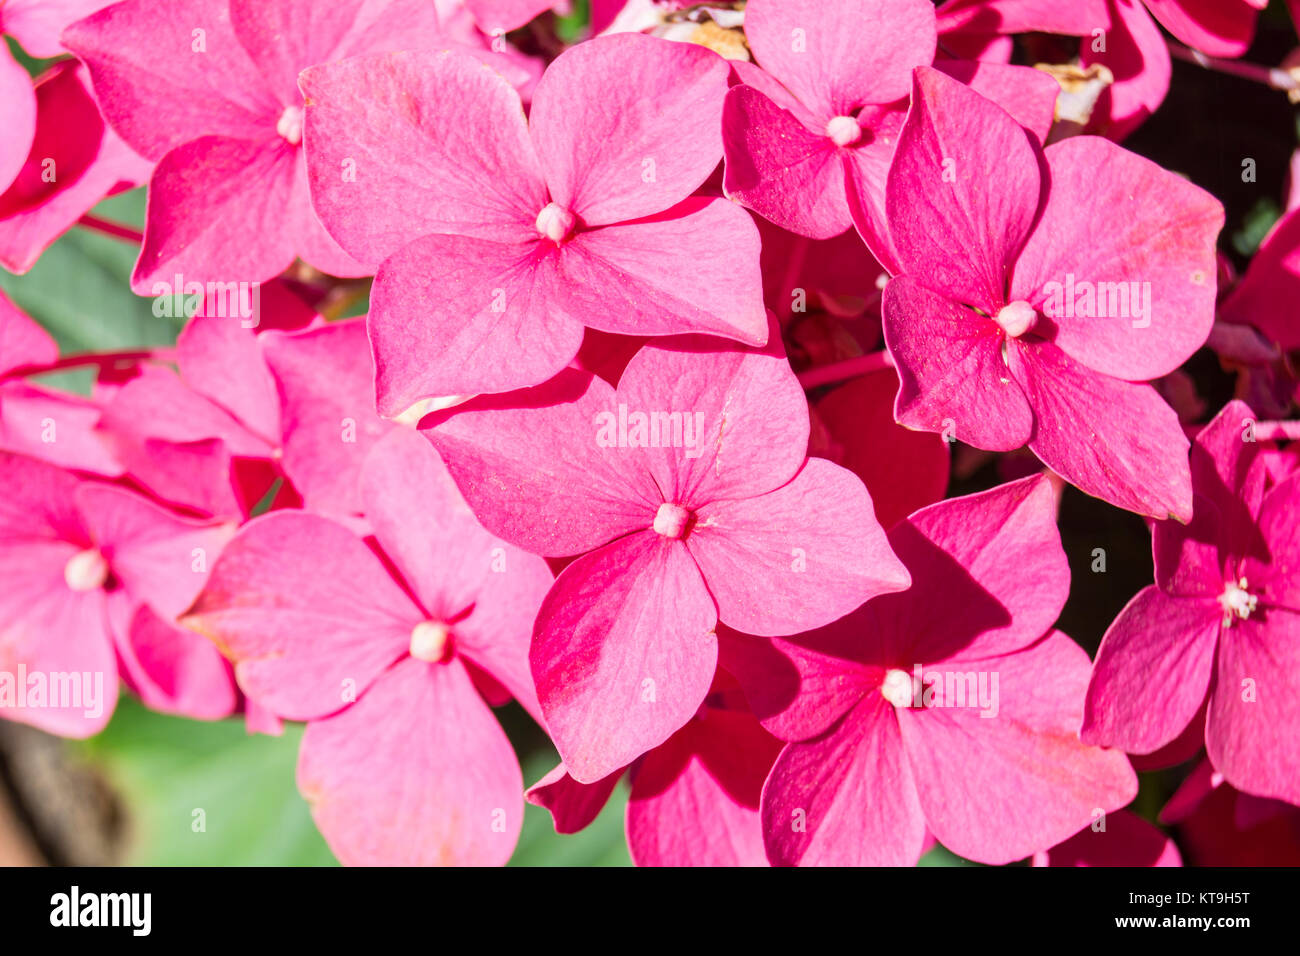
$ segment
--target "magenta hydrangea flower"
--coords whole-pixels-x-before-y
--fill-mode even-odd
[[[312,196],[321,217],[344,248],[366,261],[382,262],[372,293],[369,330],[376,357],[379,412],[392,418],[425,397],[500,392],[544,382],[575,358],[586,326],[635,336],[704,332],[758,345],[766,340],[756,228],[747,213],[721,198],[692,197],[721,157],[720,113],[729,71],[726,62],[703,47],[625,33],[584,42],[557,57],[538,84],[527,122],[518,95],[501,77],[472,58],[452,52],[357,58],[304,73]]]
[[[1295,296],[1300,294],[1300,209],[1293,208],[1284,214],[1265,237],[1245,274],[1225,298],[1221,307],[1221,317],[1230,322],[1249,323],[1285,351],[1300,348],[1300,324],[1288,310],[1278,308],[1277,303],[1294,301]]]
[[[726,166],[724,184],[727,195],[792,232],[822,240],[843,232],[855,221],[872,251],[889,265],[883,201],[886,173],[905,114],[912,67],[931,64],[937,47],[934,5],[925,0],[753,0],[745,7],[745,36],[762,70],[742,63],[732,64],[742,82],[728,93],[723,117]],[[995,64],[959,64],[949,67],[996,98],[1044,138],[1051,124],[1057,84],[1043,72]]]
[[[522,775],[509,742],[482,697],[485,690],[503,687],[535,715],[538,711],[528,673],[527,648],[532,621],[553,578],[545,562],[491,536],[475,521],[430,445],[409,429],[397,429],[374,446],[361,472],[362,494],[375,545],[328,519],[305,512],[279,511],[252,520],[231,541],[185,623],[211,638],[234,660],[240,686],[251,700],[284,718],[306,720],[297,778],[318,826],[339,859],[348,864],[502,864],[511,856],[523,821]]]
[[[542,387],[497,398],[481,397],[442,417],[428,419],[425,433],[442,453],[458,485],[486,528],[527,550],[542,555],[582,555],[561,573],[538,614],[530,655],[545,723],[569,771],[579,782],[595,782],[668,738],[698,711],[715,673],[717,620],[756,634],[787,634],[830,622],[874,595],[907,587],[908,576],[886,545],[865,488],[851,473],[820,458],[806,459],[808,420],[805,398],[783,355],[736,350],[707,352],[671,345],[643,347],[628,365],[616,389],[586,373],[570,369]]]
[[[1189,526],[1161,523],[1152,530],[1156,583],[1139,592],[1111,625],[1100,647],[1087,699],[1084,739],[1140,754],[1151,753],[1178,737],[1209,696],[1204,739],[1214,766],[1238,790],[1300,803],[1300,537],[1300,474],[1268,486],[1265,465],[1251,430],[1255,415],[1243,402],[1229,403],[1197,437],[1191,453],[1196,515]]]
[[[234,689],[227,668],[213,646],[172,623],[204,586],[210,567],[233,530],[229,525],[180,517],[126,488],[80,479],[69,472],[25,456],[0,451],[0,574],[7,583],[0,595],[0,674],[0,714],[64,736],[87,737],[104,728],[115,709],[119,675],[153,708],[204,718],[227,716],[235,707]],[[71,694],[71,680],[77,683],[80,700],[58,696],[57,687]],[[40,683],[45,699],[39,705],[32,696]]]
[[[884,337],[902,380],[894,411],[900,424],[944,434],[980,448],[1004,452],[1026,445],[1056,473],[1088,493],[1140,514],[1189,520],[1192,511],[1185,439],[1175,413],[1146,381],[1173,371],[1204,343],[1213,322],[1216,281],[1215,240],[1225,218],[1219,201],[1195,186],[1099,137],[1077,136],[1041,150],[1005,110],[936,70],[918,68],[910,112],[890,172],[886,199],[891,235],[902,271],[884,289]]]
[[[951,499],[920,510],[890,531],[890,543],[912,574],[910,590],[873,599],[856,612],[817,631],[767,643],[731,634],[723,642],[723,665],[740,680],[757,716],[768,730],[787,742],[765,785],[761,810],[768,857],[774,864],[911,865],[920,857],[927,827],[942,844],[964,857],[984,863],[1008,863],[1052,846],[1089,824],[1096,814],[1124,807],[1137,791],[1137,779],[1123,753],[1085,745],[1078,736],[1089,663],[1085,651],[1052,627],[1069,590],[1069,570],[1055,524],[1055,499],[1049,480],[1038,475],[968,497]]]
[[[436,45],[442,40],[435,5],[415,0],[339,0],[323,6],[306,0],[175,0],[164,5],[142,0],[124,0],[68,27],[62,41],[88,65],[104,115],[130,147],[158,164],[152,176],[144,241],[131,284],[140,294],[158,294],[157,287],[179,274],[199,282],[263,281],[279,274],[299,256],[325,273],[346,276],[367,275],[368,267],[344,253],[325,231],[310,207],[303,149],[303,102],[296,79],[304,68],[350,55]]]

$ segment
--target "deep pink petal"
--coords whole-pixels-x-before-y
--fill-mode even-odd
[[[623,775],[621,769],[592,784],[581,784],[570,776],[564,764],[560,763],[540,781],[527,789],[525,796],[528,802],[546,809],[552,815],[555,831],[562,834],[571,834],[585,829],[601,812]]]
[[[814,132],[791,113],[751,86],[739,85],[727,92],[723,117],[723,137],[726,159],[724,186],[725,194],[785,229],[811,238],[826,239],[844,232],[851,225],[841,151],[824,132]]]
[[[600,415],[618,415],[614,390],[601,379],[569,369],[541,387],[507,395],[476,400],[430,420],[422,432],[440,452],[460,490],[484,526],[498,536],[533,553],[544,555],[578,555],[630,532],[649,528],[663,499],[645,467],[638,465],[637,450],[598,442]]]
[[[1168,92],[1172,69],[1165,38],[1141,1],[1129,0],[1111,5],[1118,15],[1105,35],[1105,51],[1094,51],[1091,39],[1086,37],[1080,48],[1080,63],[1085,68],[1100,62],[1112,72],[1115,81],[1101,94],[1093,113],[1089,128],[1120,142],[1157,110]]]
[[[631,359],[620,380],[617,395],[619,417],[617,451],[624,468],[645,463],[663,500],[694,508],[721,499],[743,499],[770,492],[787,483],[804,463],[809,429],[806,398],[776,340],[763,353],[735,348],[705,352],[677,343],[645,346]],[[637,436],[634,413],[646,417],[649,442]],[[663,421],[660,416],[680,413],[680,438],[675,420]],[[623,441],[622,405],[628,418],[627,441]]]
[[[395,417],[425,397],[509,391],[545,382],[571,361],[581,343],[582,327],[571,311],[557,306],[554,296],[559,286],[553,263],[537,242],[505,242],[451,235],[425,235],[386,259],[375,280],[368,325],[376,356],[378,407],[382,416]]]
[[[45,365],[57,359],[59,350],[56,341],[37,323],[28,317],[13,304],[7,296],[0,292],[0,375],[28,365]]]
[[[123,667],[123,677],[131,688],[151,709],[202,720],[221,719],[234,713],[237,702],[235,683],[229,665],[214,645],[198,634],[165,621],[146,605],[140,605],[132,617],[125,633],[118,635],[117,646]]]
[[[1300,612],[1271,607],[1261,616],[1236,622],[1223,633],[1219,643],[1216,684],[1207,717],[1207,752],[1215,767],[1236,788],[1258,796],[1275,798],[1293,804],[1300,803],[1300,778],[1295,769],[1300,761]]]
[[[1013,262],[1030,231],[1039,203],[1041,181],[1037,156],[1029,133],[999,106],[937,70],[921,68],[915,70],[912,107],[902,131],[888,179],[886,206],[891,235],[903,272],[960,301],[994,314],[1002,307]]]
[[[1182,865],[1181,856],[1174,841],[1153,825],[1130,811],[1125,810],[1109,814],[1052,849],[1035,855],[1033,866],[1064,866],[1085,867],[1112,866],[1135,867],[1177,867]],[[1094,829],[1104,823],[1104,829]]]
[[[1047,342],[1007,348],[1011,374],[1024,389],[1036,417],[1031,449],[1052,469],[1079,489],[1125,509],[1163,519],[1170,516],[1187,522],[1192,515],[1192,491],[1187,455],[1188,444],[1175,413],[1151,386],[1120,381],[1091,370]]]
[[[758,807],[763,784],[781,746],[748,714],[710,708],[643,759],[636,769],[626,815],[628,847],[637,866],[767,866]]]
[[[1174,740],[1196,715],[1210,686],[1215,651],[1223,611],[1213,599],[1174,598],[1148,585],[1130,601],[1108,629],[1099,648],[1085,704],[1082,738],[1090,743],[1118,747],[1133,753],[1150,754]]]
[[[1088,655],[1066,635],[1055,631],[1034,647],[984,661],[980,668],[999,677],[994,716],[974,707],[929,707],[899,711],[902,734],[929,829],[944,846],[969,859],[990,864],[1008,863],[1055,845],[1091,822],[1097,809],[1107,812],[1126,806],[1137,792],[1137,777],[1123,753],[1084,745],[1077,736],[1088,673]]]
[[[699,572],[684,546],[647,530],[622,539],[573,562],[560,575],[538,614],[531,653],[532,669],[548,729],[571,775],[582,783],[596,782],[660,743],[688,721],[704,699],[713,677],[717,657],[716,612]]]
[[[792,634],[831,623],[877,595],[906,589],[911,582],[907,571],[894,555],[875,517],[867,490],[854,474],[825,460],[812,457],[789,483],[770,493],[753,498],[715,501],[696,511],[696,524],[685,540],[718,606],[719,618],[729,626],[751,634],[771,636]]]
[[[811,741],[787,745],[778,757],[762,793],[761,816],[768,858],[774,865],[913,866],[921,854],[926,824],[896,718],[888,704],[878,695],[863,701],[829,732]]]
[[[891,279],[884,292],[883,308],[885,341],[897,367],[901,383],[895,403],[895,417],[900,424],[920,430],[939,432],[975,447],[1006,452],[1021,447],[1032,438],[1033,415],[1024,391],[1011,375],[1004,360],[1003,333],[994,322],[950,298],[933,291],[908,275]]]
[[[1161,24],[1184,43],[1211,56],[1236,57],[1245,53],[1253,37],[1256,20],[1268,0],[1144,0],[1148,9]]]

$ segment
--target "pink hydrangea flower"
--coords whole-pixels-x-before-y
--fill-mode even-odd
[[[787,634],[830,622],[874,595],[907,587],[908,577],[886,545],[865,488],[851,473],[820,458],[806,459],[808,419],[804,396],[783,355],[736,350],[704,352],[673,344],[644,347],[626,368],[616,390],[588,374],[571,369],[533,390],[466,403],[449,416],[428,419],[425,433],[442,453],[457,483],[486,528],[534,554],[582,555],[561,573],[538,614],[530,655],[545,723],[570,773],[580,782],[595,782],[668,738],[697,712],[715,675],[717,620],[756,634]]]
[[[143,0],[124,0],[68,27],[62,41],[89,67],[97,97],[109,122],[131,147],[157,164],[152,177],[144,243],[132,277],[132,289],[142,294],[158,294],[157,284],[169,282],[177,273],[201,282],[262,281],[279,274],[299,256],[323,272],[346,276],[368,274],[367,266],[344,253],[325,231],[310,207],[303,149],[303,101],[296,82],[300,71],[315,64],[362,53],[436,45],[441,37],[435,6],[415,0],[340,0],[324,6],[305,0],[177,0],[161,5]]]
[[[1137,513],[1188,520],[1192,512],[1185,439],[1175,413],[1146,382],[1178,368],[1206,339],[1213,321],[1216,282],[1215,239],[1225,218],[1219,201],[1195,186],[1099,137],[1078,136],[1042,149],[998,106],[936,70],[917,69],[912,105],[889,176],[887,203],[890,231],[902,271],[884,289],[884,337],[902,379],[894,414],[904,426],[943,433],[980,448],[1004,452],[1027,445],[1045,464],[1081,490]]]
[[[284,718],[307,720],[297,777],[319,827],[339,859],[348,864],[503,864],[512,853],[522,824],[524,783],[511,745],[483,699],[483,689],[504,687],[535,715],[538,711],[528,673],[527,648],[531,623],[552,579],[545,562],[491,536],[475,521],[430,445],[408,429],[397,429],[374,446],[361,473],[362,499],[374,533],[374,546],[333,521],[305,512],[279,511],[252,520],[231,541],[185,623],[216,641],[235,662],[238,683],[251,700]]]
[[[216,718],[229,714],[235,706],[234,688],[224,662],[213,646],[172,623],[202,589],[210,567],[233,530],[228,525],[184,518],[125,488],[79,479],[69,472],[24,456],[0,451],[0,574],[7,583],[0,595],[0,672],[11,679],[9,693],[15,692],[23,674],[46,685],[45,703],[4,696],[0,677],[0,714],[64,736],[86,737],[105,727],[117,701],[119,674],[150,706],[195,717]],[[78,702],[54,694],[58,675],[76,675],[82,691]],[[93,706],[87,695],[99,696]]]
[[[855,221],[871,250],[888,265],[892,262],[884,226],[883,195],[888,166],[906,111],[912,67],[932,64],[936,45],[935,9],[928,0],[750,0],[745,9],[745,36],[762,70],[743,63],[733,64],[742,82],[728,93],[724,113],[725,193],[787,230],[821,240],[845,231]],[[949,67],[1003,103],[1043,138],[1050,127],[1058,85],[1042,72],[994,64],[961,64]]]
[[[1159,819],[1162,824],[1175,827],[1185,855],[1191,865],[1207,867],[1237,867],[1256,866],[1289,867],[1300,866],[1300,807],[1282,801],[1259,797],[1237,790],[1205,759],[1188,775],[1160,812]]]
[[[1127,804],[1137,791],[1137,779],[1123,753],[1085,745],[1078,737],[1088,670],[1088,655],[1067,636],[1051,629],[1069,591],[1069,570],[1055,525],[1055,499],[1049,480],[1036,476],[967,497],[948,500],[920,510],[890,531],[890,543],[912,573],[910,590],[876,598],[854,613],[818,631],[763,643],[730,634],[723,644],[723,666],[738,677],[762,725],[788,743],[778,758],[764,789],[761,811],[768,856],[774,864],[913,865],[920,856],[927,828],[943,845],[962,856],[984,863],[1008,863],[1052,846],[1091,822],[1097,810],[1109,812]]]
[[[1300,474],[1266,488],[1265,466],[1250,430],[1255,417],[1247,405],[1233,401],[1198,435],[1191,454],[1196,515],[1189,526],[1161,523],[1153,531],[1156,583],[1138,593],[1109,628],[1099,650],[1087,701],[1084,739],[1147,754],[1176,739],[1209,696],[1204,739],[1214,766],[1238,790],[1300,803],[1300,552]]]
[[[366,261],[382,261],[372,293],[369,330],[376,357],[379,412],[392,418],[425,397],[500,392],[543,382],[568,364],[578,351],[585,325],[616,333],[650,336],[699,331],[758,345],[765,341],[756,227],[745,212],[721,198],[692,197],[721,157],[720,113],[728,75],[727,62],[701,47],[626,33],[581,43],[554,60],[538,85],[527,122],[518,96],[504,80],[472,58],[455,53],[409,54],[355,59],[308,71],[303,75],[313,199],[322,218],[342,246]],[[356,175],[341,176],[350,159]]]

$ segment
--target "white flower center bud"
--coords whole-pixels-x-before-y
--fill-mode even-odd
[[[561,243],[572,235],[576,222],[576,217],[572,212],[556,203],[551,202],[538,213],[535,225],[539,234],[555,243]]]
[[[1247,590],[1248,586],[1247,580],[1243,577],[1236,583],[1228,582],[1223,593],[1217,598],[1224,612],[1223,623],[1225,627],[1230,627],[1235,619],[1247,620],[1258,608],[1258,597]]]
[[[442,661],[447,654],[451,641],[450,631],[444,623],[428,620],[417,624],[412,631],[410,641],[410,654],[417,659],[431,663]]]
[[[837,146],[846,147],[855,144],[861,139],[862,133],[861,126],[855,118],[847,115],[840,115],[832,118],[827,124],[826,133]]]
[[[287,106],[276,123],[276,133],[291,145],[296,146],[303,141],[304,111],[301,106]]]
[[[102,587],[107,579],[109,572],[108,564],[99,550],[92,548],[77,553],[68,560],[64,570],[65,582],[71,590],[79,592],[91,591]]]
[[[892,705],[897,708],[908,708],[912,706],[914,701],[914,685],[913,676],[900,669],[890,669],[886,674],[880,689],[882,696]]]
[[[658,509],[653,524],[653,530],[667,538],[678,539],[682,538],[686,531],[691,515],[687,509],[677,504],[669,503],[662,503]]]
[[[1037,311],[1027,301],[1019,300],[1004,306],[996,315],[995,320],[1010,338],[1017,338],[1023,335],[1034,327],[1037,321]]]

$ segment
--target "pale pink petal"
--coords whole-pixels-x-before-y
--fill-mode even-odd
[[[376,356],[378,409],[386,417],[396,417],[417,401],[427,397],[507,391],[539,384],[551,378],[571,361],[581,342],[583,327],[571,311],[554,305],[560,282],[554,271],[554,258],[537,241],[506,242],[452,235],[427,235],[410,243],[383,262],[373,287],[368,326]]]
[[[1032,133],[1040,144],[1045,143],[1054,123],[1056,100],[1062,89],[1055,79],[1044,71],[1028,67],[974,60],[943,60],[935,61],[934,67],[971,87],[976,92],[1000,106],[1018,122]]]
[[[666,210],[689,196],[712,172],[722,155],[721,112],[729,74],[728,62],[704,47],[633,33],[623,33],[593,39],[565,50],[546,70],[535,91],[528,123],[553,201],[572,212],[589,227],[640,218]]]
[[[408,654],[412,629],[424,616],[363,542],[341,526],[312,515],[279,510],[248,523],[227,546],[213,568],[211,579],[182,624],[210,638],[235,664],[239,684],[248,696],[281,716],[307,720],[331,713],[354,701],[389,665]]]
[[[1034,647],[1004,656],[959,665],[963,672],[976,670],[999,675],[994,716],[976,707],[933,707],[899,710],[902,733],[928,827],[943,845],[959,855],[982,863],[1001,864],[1020,859],[1061,842],[1094,819],[1094,811],[1110,812],[1128,804],[1137,792],[1137,777],[1123,753],[1085,745],[1077,737],[1088,670],[1088,655],[1065,635],[1055,631]]]
[[[105,435],[96,429],[102,414],[98,405],[77,395],[36,385],[27,380],[12,380],[0,384],[0,447],[23,453],[61,467],[111,477],[123,474],[123,464],[114,453]]]
[[[554,258],[555,275],[546,283],[544,301],[549,309],[603,331],[629,335],[714,334],[755,346],[766,343],[767,319],[762,301],[758,230],[747,213],[724,199],[689,199],[657,216],[579,233]]]
[[[796,633],[831,623],[879,594],[903,590],[911,583],[908,572],[894,555],[875,516],[865,486],[850,472],[823,459],[811,458],[789,483],[770,493],[753,498],[714,501],[699,509],[685,541],[718,605],[719,618],[729,626],[751,634],[773,636]]]
[[[272,332],[261,337],[260,344],[267,366],[278,384],[282,430],[282,464],[286,473],[311,509],[330,517],[346,517],[362,512],[358,479],[362,463],[375,442],[395,426],[379,417],[374,408],[374,366],[365,330],[365,318],[329,323],[319,328],[288,334]]]
[[[804,464],[809,427],[806,400],[775,335],[770,346],[762,352],[732,348],[710,352],[696,351],[688,343],[645,346],[631,359],[620,380],[617,395],[619,420],[618,455],[624,469],[638,465],[649,469],[660,500],[696,507],[721,499],[741,499],[763,494],[786,484]],[[638,438],[636,414],[642,415],[647,436]],[[623,405],[629,422],[627,441],[623,441]],[[680,433],[675,420],[661,418],[680,412]]]
[[[762,792],[761,816],[768,859],[775,865],[871,866],[913,866],[920,857],[927,824],[917,797],[916,782],[904,751],[898,720],[882,696],[872,696],[858,705],[825,735],[804,743],[790,744],[781,752]]]
[[[1007,348],[1011,374],[1024,389],[1035,414],[1035,429],[1029,447],[1053,470],[1081,490],[1128,510],[1158,518],[1174,517],[1187,522],[1192,515],[1192,490],[1187,455],[1188,444],[1175,413],[1151,386],[1120,381],[1087,368],[1047,342]]]
[[[37,126],[37,100],[31,78],[26,69],[13,59],[7,48],[0,51],[0,121],[6,132],[0,144],[0,191],[6,190],[27,162]]]
[[[349,253],[363,261],[376,264],[418,237],[437,230],[500,240],[535,235],[534,220],[548,200],[516,91],[490,67],[464,52],[446,51],[439,53],[402,53],[355,58],[305,70],[300,81],[306,101],[305,145],[314,207],[329,231]]]
[[[169,621],[188,608],[205,584],[211,567],[234,531],[232,524],[182,517],[132,491],[120,487],[96,483],[83,483],[74,494],[77,509],[92,541],[101,549],[113,573],[135,600],[147,603]]]
[[[511,745],[459,663],[431,664],[410,658],[389,669],[352,706],[332,717],[312,721],[304,734],[297,773],[299,788],[310,804],[314,820],[339,860],[346,865],[425,866],[502,865],[510,858],[523,821],[523,779]]]
[[[465,0],[465,5],[473,16],[475,21],[484,32],[489,34],[498,33],[503,34],[523,26],[539,14],[555,5],[555,0]]]
[[[1150,754],[1176,739],[1196,715],[1210,686],[1215,652],[1223,611],[1213,598],[1174,598],[1149,585],[1131,600],[1108,629],[1099,648],[1087,694],[1082,736],[1087,742],[1120,748],[1133,753]]]
[[[0,376],[22,367],[46,365],[57,359],[59,351],[57,343],[38,323],[28,317],[13,304],[7,296],[0,292]]]
[[[163,6],[142,0],[129,0],[109,6],[65,29],[62,38],[64,45],[88,65],[97,97],[114,128],[134,150],[156,161],[171,149],[206,134],[243,139],[273,134],[281,110],[274,97],[258,78],[257,70],[232,30],[227,3],[218,0],[175,0]]]
[[[824,119],[851,113],[866,104],[884,104],[908,95],[911,67],[930,64],[935,51],[937,31],[932,4],[923,0],[842,0],[831,10],[815,0],[753,0],[746,6],[745,31],[750,46],[760,64]]]
[[[1124,380],[1144,381],[1170,373],[1204,344],[1214,320],[1216,288],[1216,239],[1225,219],[1222,205],[1210,194],[1151,162],[1098,137],[1078,135],[1051,146],[1045,152],[1052,183],[1042,215],[1016,265],[1010,300],[1026,300],[1052,321],[1052,341],[1068,355],[1098,371]],[[1086,289],[1094,292],[1097,302],[1091,310],[1077,298]],[[1107,215],[1080,215],[1082,209],[1109,210]]]
[[[449,626],[456,651],[471,659],[504,684],[534,715],[539,713],[528,665],[528,650],[534,619],[554,579],[545,561],[491,536],[478,522],[457,489],[434,447],[415,432],[404,428],[393,431],[377,443],[362,468],[360,479],[364,511],[377,539],[431,619]]]
[[[1003,356],[1003,333],[996,323],[954,300],[929,289],[908,275],[893,278],[885,288],[883,303],[885,340],[901,381],[893,412],[899,424],[920,430],[939,432],[967,444],[992,451],[1008,451],[1021,447],[1032,437],[1033,415],[1024,391],[1010,374]]]
[[[600,442],[601,415],[618,416],[615,391],[602,380],[571,369],[535,389],[472,401],[428,420],[422,433],[435,445],[477,518],[494,534],[533,553],[544,555],[579,555],[629,532],[650,528],[663,498],[644,467],[637,467],[639,450]]]
[[[621,539],[572,563],[562,572],[538,614],[530,656],[546,726],[573,778],[590,784],[622,767],[636,757],[663,742],[690,719],[704,699],[713,677],[717,654],[715,606],[684,546],[647,530]]]
[[[262,348],[254,331],[244,327],[237,317],[197,316],[181,331],[176,344],[176,361],[181,376],[191,388],[211,399],[272,446],[278,444],[281,430],[279,400],[274,379],[262,354]]]
[[[36,58],[55,57],[67,52],[60,42],[60,33],[68,25],[108,5],[113,0],[8,0],[3,10],[3,31],[15,38],[27,53]]]

